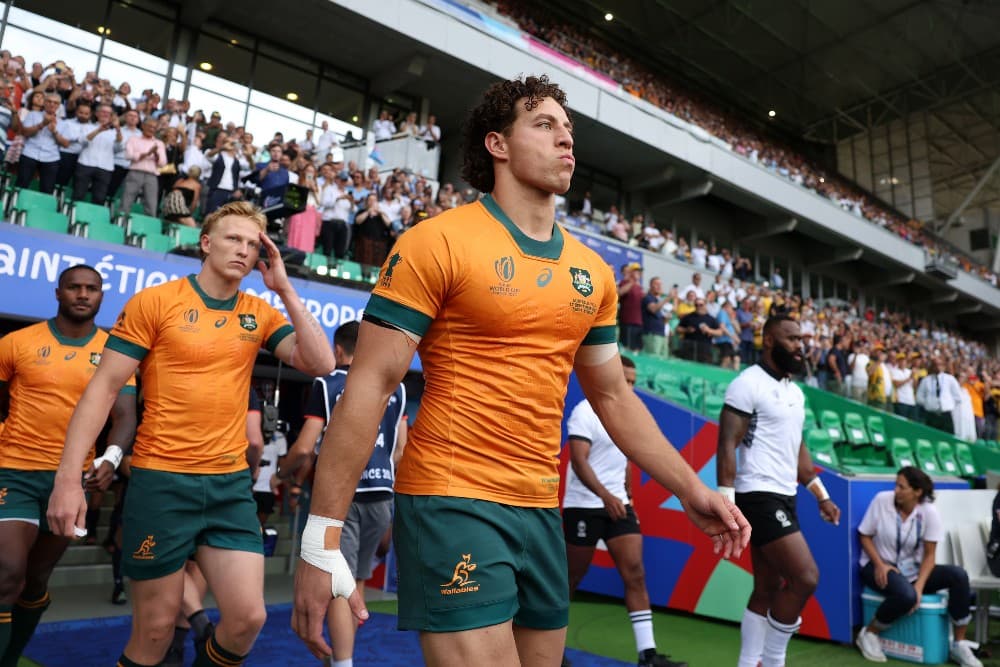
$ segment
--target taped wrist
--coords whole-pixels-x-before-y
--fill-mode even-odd
[[[735,503],[735,488],[728,486],[719,486],[718,489],[719,493],[723,495],[728,501]]]
[[[108,445],[105,450],[102,456],[95,458],[93,464],[96,470],[103,462],[107,462],[111,463],[114,469],[117,470],[123,458],[123,452],[122,448],[116,445]]]
[[[331,575],[331,593],[333,597],[348,597],[354,590],[356,586],[355,580],[339,548],[328,548],[326,539],[328,528],[343,528],[343,521],[326,517],[309,514],[302,536],[300,557],[307,563]]]
[[[818,502],[823,502],[830,499],[830,496],[819,476],[816,476],[806,485],[807,489],[815,496]]]

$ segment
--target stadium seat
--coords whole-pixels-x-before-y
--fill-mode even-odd
[[[970,446],[966,442],[954,442],[955,457],[958,464],[961,476],[966,477],[973,477],[978,476],[980,472],[975,462]]]
[[[140,238],[141,245],[144,249],[161,253],[167,253],[175,247],[174,241],[171,237],[161,234],[148,234]]]
[[[683,407],[687,408],[691,407],[688,395],[685,392],[678,388],[668,388],[667,392],[661,392],[661,395],[666,399]]]
[[[839,415],[835,412],[831,410],[822,410],[820,414],[820,427],[826,431],[834,443],[843,442],[847,440]]]
[[[909,441],[901,437],[896,437],[891,440],[890,452],[891,460],[893,465],[897,470],[904,467],[917,465],[917,461]]]
[[[960,470],[957,462],[955,459],[955,454],[953,446],[948,441],[939,441],[936,448],[938,460],[940,462],[943,472],[953,475],[960,475]]]
[[[712,394],[714,395],[709,395],[704,398],[704,414],[711,419],[716,420],[718,419],[724,405],[724,397]]]
[[[805,442],[811,456],[814,461],[827,466],[838,467],[838,462],[837,455],[834,448],[833,441],[826,430],[817,428],[812,428],[805,432]]]
[[[306,266],[322,274],[326,274],[330,261],[328,256],[322,253],[313,252],[308,254],[305,262]]]
[[[923,438],[919,438],[915,442],[914,452],[917,460],[918,466],[929,475],[937,475],[941,473],[942,469],[937,459],[934,446],[931,441]]]
[[[54,210],[35,208],[23,212],[21,218],[24,226],[29,228],[38,229],[62,233],[67,233],[68,227],[68,217],[64,214]]]
[[[68,208],[69,221],[71,225],[82,224],[111,224],[111,219],[110,210],[105,206],[82,201],[75,201],[70,204]]]
[[[843,426],[846,438],[849,443],[855,447],[868,444],[870,440],[861,415],[855,412],[848,412],[844,414]]]
[[[116,225],[110,224],[106,225],[94,224],[86,225],[86,238],[93,240],[119,244],[124,244],[125,240],[125,234],[124,229]]]
[[[872,444],[878,448],[884,448],[888,443],[884,421],[882,417],[878,415],[870,415],[867,419],[867,429]]]
[[[35,210],[44,211],[58,212],[58,201],[55,196],[26,189],[14,190],[9,216],[12,220],[19,223],[28,226],[24,221],[24,217],[27,212]]]
[[[186,225],[176,224],[168,224],[167,234],[175,239],[175,243],[180,246],[197,245],[200,243],[201,229],[197,227],[191,227]]]
[[[134,213],[129,216],[125,223],[125,232],[130,238],[154,234],[159,235],[163,233],[163,222],[158,218]]]
[[[360,263],[348,260],[340,260],[332,274],[333,275],[344,279],[358,281],[362,280],[362,268]]]
[[[816,418],[815,414],[811,408],[807,407],[805,409],[805,415],[803,427],[803,430],[806,431],[810,429],[815,429],[817,426]]]

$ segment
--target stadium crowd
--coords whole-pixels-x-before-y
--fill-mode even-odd
[[[127,81],[116,85],[91,70],[80,76],[62,59],[47,65],[35,61],[29,68],[24,58],[4,49],[0,54],[0,134],[4,170],[16,176],[17,187],[35,186],[46,194],[63,187],[74,201],[93,201],[127,213],[140,197],[145,214],[195,227],[203,217],[229,201],[258,198],[261,192],[295,183],[307,189],[307,208],[285,221],[286,244],[307,253],[320,250],[340,260],[350,254],[360,263],[379,265],[394,237],[418,222],[466,201],[471,193],[461,193],[449,182],[439,188],[426,178],[401,168],[382,175],[377,167],[365,170],[353,161],[344,162],[344,147],[355,141],[351,135],[339,136],[323,120],[317,137],[311,129],[301,139],[285,138],[280,131],[265,142],[258,142],[251,131],[215,111],[207,114],[184,99],[162,99],[152,88],[135,95]],[[441,130],[432,114],[420,125],[413,111],[395,121],[386,110],[371,125],[376,141],[408,137],[432,146],[441,140]]]
[[[554,17],[541,5],[520,0],[499,0],[495,3],[499,12],[515,21],[519,28],[591,68],[614,79],[629,93],[667,111],[681,119],[700,127],[725,142],[738,154],[826,198],[844,210],[886,229],[936,255],[949,256],[957,260],[963,269],[997,286],[997,275],[990,269],[932,233],[923,222],[902,215],[856,185],[808,160],[792,147],[763,134],[737,115],[726,111],[630,58],[622,55],[602,40]]]

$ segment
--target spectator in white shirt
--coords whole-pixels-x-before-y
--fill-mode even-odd
[[[427,123],[421,127],[419,137],[427,142],[428,148],[433,148],[441,139],[441,132],[440,128],[436,123],[436,116],[432,114],[428,116]]]
[[[57,93],[46,94],[43,110],[29,111],[22,124],[21,133],[26,138],[19,163],[16,184],[18,188],[28,188],[37,171],[39,178],[39,191],[51,195],[55,187],[59,164],[59,144],[57,140],[57,112],[61,104],[61,99]]]
[[[97,126],[92,121],[92,106],[85,104],[77,104],[73,118],[59,121],[57,127],[58,134],[69,143],[60,142],[60,158],[56,184],[61,187],[66,185],[74,173],[78,158],[83,148],[82,138]]]
[[[391,139],[396,132],[396,128],[395,124],[391,119],[387,110],[381,111],[378,119],[373,122],[373,130],[376,141],[381,141]]]
[[[335,133],[329,130],[328,122],[324,120],[321,124],[322,133],[316,141],[316,158],[321,161],[326,159],[327,154],[331,152],[334,147],[340,147]]]
[[[333,165],[327,163],[322,166],[321,173],[324,183],[320,191],[319,206],[321,219],[320,242],[326,256],[342,259],[346,256],[351,238],[351,229],[350,225],[354,205],[354,201],[348,189],[349,180],[346,174],[335,174]]]
[[[121,129],[122,139],[115,147],[114,170],[108,192],[109,196],[114,197],[127,175],[131,162],[125,154],[125,146],[131,138],[141,136],[142,132],[139,126],[139,114],[133,108],[121,115],[122,123]]]
[[[952,415],[953,410],[961,404],[961,388],[956,378],[952,375],[941,370],[941,362],[938,357],[932,356],[929,363],[928,374],[919,384],[916,395],[916,402],[923,410],[925,424],[948,433],[954,433],[954,423]]]
[[[109,104],[100,104],[96,111],[96,123],[91,126],[90,131],[81,138],[83,148],[77,161],[74,178],[73,201],[81,201],[89,192],[93,203],[103,205],[107,199],[108,191],[114,168],[114,155],[116,145],[121,143],[123,138],[118,118]]]
[[[694,292],[697,299],[705,299],[705,293],[701,285],[702,277],[700,273],[697,272],[692,275],[692,282],[683,288],[680,292],[680,294],[686,295],[690,292]]]
[[[694,248],[691,249],[691,261],[695,266],[697,268],[703,269],[707,268],[707,258],[708,252],[704,240],[699,240]]]
[[[908,366],[908,360],[905,352],[901,352],[896,355],[895,361],[890,367],[890,375],[895,392],[893,410],[896,414],[909,419],[917,419],[917,414],[915,392],[914,387],[915,383],[913,378],[912,371]]]

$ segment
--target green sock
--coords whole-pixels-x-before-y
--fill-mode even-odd
[[[0,667],[17,667],[21,655],[33,634],[43,613],[49,607],[51,600],[47,590],[41,597],[35,600],[18,599],[13,608],[7,647],[0,662]]]
[[[247,656],[235,654],[219,646],[213,632],[210,636],[196,656],[194,661],[191,667],[237,667],[243,663]]]
[[[8,604],[4,605],[0,604],[0,658],[4,655],[10,642],[12,627],[12,613],[13,605]]]

